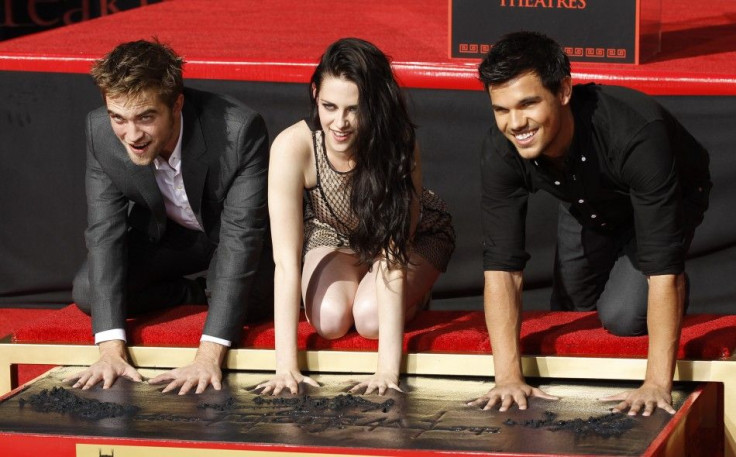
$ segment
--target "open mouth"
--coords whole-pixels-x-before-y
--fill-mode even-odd
[[[142,154],[151,143],[150,141],[148,142],[136,144],[129,144],[129,146],[134,152],[138,154]]]
[[[351,131],[343,131],[345,132],[339,131],[331,130],[332,134],[336,141],[340,142],[344,142],[345,141],[349,138],[352,133]]]
[[[537,129],[533,130],[526,131],[514,134],[514,137],[519,145],[527,145],[531,143],[537,132]]]

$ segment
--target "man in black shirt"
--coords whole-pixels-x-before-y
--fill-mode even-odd
[[[710,182],[707,151],[662,107],[646,95],[623,87],[571,84],[569,60],[559,45],[544,35],[529,32],[511,33],[495,44],[479,67],[480,77],[489,93],[496,123],[490,128],[482,154],[482,213],[485,279],[484,304],[488,329],[494,349],[495,387],[472,403],[489,409],[498,404],[502,412],[515,403],[524,410],[529,396],[556,398],[526,384],[521,369],[519,343],[522,272],[529,257],[524,245],[528,194],[544,189],[560,200],[552,308],[560,310],[598,310],[603,325],[612,333],[624,336],[649,333],[649,358],[644,382],[640,388],[604,399],[618,402],[614,410],[649,416],[658,406],[673,414],[671,392],[682,314],[688,298],[683,258],[707,207]]]

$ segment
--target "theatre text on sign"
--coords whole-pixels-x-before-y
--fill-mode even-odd
[[[577,9],[585,9],[587,6],[587,0],[500,0],[500,6],[505,7],[541,8],[554,8]]]

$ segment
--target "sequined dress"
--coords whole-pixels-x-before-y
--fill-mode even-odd
[[[312,131],[316,167],[317,183],[315,187],[306,190],[306,195],[304,206],[304,253],[319,246],[349,248],[349,234],[358,225],[357,217],[351,209],[349,202],[349,189],[351,172],[340,172],[334,169],[328,159],[324,145],[324,131]],[[430,190],[422,189],[420,217],[411,248],[439,270],[444,272],[455,246],[455,235],[450,215],[447,210],[445,202]]]

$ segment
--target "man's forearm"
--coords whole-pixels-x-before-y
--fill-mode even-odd
[[[127,352],[126,345],[125,341],[115,339],[113,340],[109,340],[99,343],[98,346],[101,358],[103,358],[107,356],[112,357],[119,357],[127,361]]]
[[[685,294],[684,274],[677,275],[658,275],[649,277],[648,309],[647,320],[649,339],[648,359],[645,383],[650,383],[671,390],[680,336],[680,327],[683,310]]]
[[[194,360],[199,360],[208,361],[217,365],[218,366],[222,366],[228,349],[228,347],[220,344],[209,341],[201,341]]]
[[[523,380],[521,361],[519,337],[521,320],[521,300],[522,272],[485,271],[484,304],[486,322],[492,346],[496,384]]]

